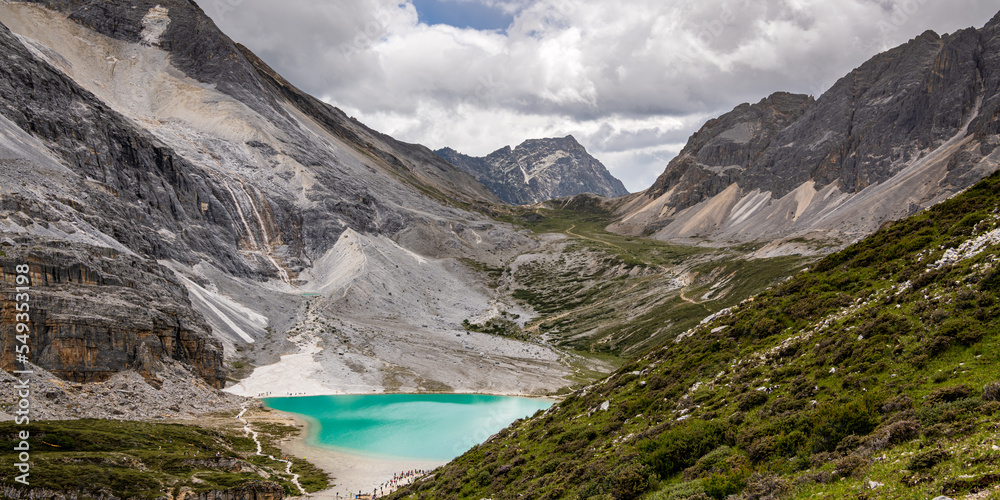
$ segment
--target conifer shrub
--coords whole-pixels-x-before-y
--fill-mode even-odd
[[[702,481],[702,486],[706,495],[711,498],[720,500],[739,493],[746,488],[748,476],[748,473],[741,469],[722,474],[714,474]]]
[[[842,405],[834,401],[822,405],[812,414],[810,422],[812,436],[811,441],[812,452],[834,451],[839,443],[846,437],[852,434],[866,436],[876,427],[879,421],[877,410],[871,402],[866,400],[855,400]]]
[[[657,439],[644,443],[642,449],[647,465],[662,478],[668,477],[694,464],[702,457],[723,443],[726,431],[726,425],[715,421],[691,420],[660,435]]]
[[[748,411],[761,405],[767,402],[768,396],[766,392],[753,390],[746,393],[739,397],[737,405],[740,411]]]
[[[984,292],[996,294],[1000,293],[1000,268],[995,268],[983,279],[979,283],[979,289]]]

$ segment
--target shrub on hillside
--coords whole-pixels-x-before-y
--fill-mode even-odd
[[[757,407],[765,403],[768,398],[767,394],[763,391],[750,391],[739,397],[737,405],[740,411],[747,411]]]
[[[652,485],[650,479],[650,472],[645,465],[637,463],[628,463],[617,468],[612,474],[612,494],[615,500],[633,500],[638,498],[643,494],[650,490]]]
[[[845,477],[855,475],[860,475],[861,471],[869,464],[868,460],[861,456],[856,454],[852,454],[836,461],[834,467],[836,473],[840,476]]]
[[[646,443],[642,446],[647,464],[661,477],[668,477],[694,464],[702,457],[722,444],[725,436],[726,426],[720,422],[697,420],[691,420],[682,425],[669,430],[660,435],[657,439]]]
[[[671,383],[669,379],[660,374],[657,374],[650,376],[647,385],[647,390],[656,391],[668,386]]]
[[[695,479],[713,474],[723,473],[731,468],[729,462],[734,456],[734,451],[730,446],[722,445],[713,450],[701,458],[692,466],[684,470],[683,476],[685,480],[690,481]]]
[[[840,454],[849,454],[863,445],[865,440],[857,435],[851,434],[842,439],[838,444],[835,451]]]
[[[885,401],[879,410],[883,415],[887,415],[911,409],[913,406],[913,402],[910,397],[904,394],[905,395],[898,395]]]
[[[907,318],[890,313],[881,315],[871,319],[865,320],[857,329],[856,333],[866,339],[872,339],[882,337],[886,337],[898,334],[905,335],[911,332],[913,328],[912,324]]]
[[[819,407],[811,416],[812,443],[811,447],[813,452],[833,451],[844,438],[852,434],[860,436],[866,436],[877,426],[879,419],[876,409],[872,403],[866,400],[856,400],[845,404],[830,402]]]
[[[748,480],[746,490],[739,496],[740,500],[775,500],[790,489],[789,484],[783,479],[777,475],[756,473]]]
[[[949,318],[943,321],[938,331],[939,335],[955,339],[960,343],[968,346],[976,343],[982,338],[983,334],[982,326],[979,322],[969,318],[958,317],[960,318]]]
[[[1000,382],[992,382],[994,383],[987,384],[984,388],[982,398],[985,401],[1000,401]]]
[[[913,439],[919,436],[921,428],[920,423],[912,420],[905,420],[895,422],[880,428],[875,431],[868,444],[872,449],[879,450],[886,449]]]
[[[923,351],[925,356],[936,356],[948,350],[954,344],[954,339],[947,336],[939,336],[934,337],[924,344]]]
[[[979,283],[979,289],[984,292],[988,292],[996,294],[1000,292],[1000,268],[997,268],[992,271],[984,278]]]
[[[912,280],[911,285],[912,290],[915,291],[919,290],[937,281],[944,276],[944,272],[941,270],[933,270],[922,273]]]
[[[742,491],[747,486],[747,473],[742,470],[737,470],[724,474],[715,474],[702,481],[702,485],[707,496],[711,498],[720,500],[736,494]]]
[[[949,403],[970,397],[973,392],[971,388],[965,385],[954,386],[941,388],[934,391],[928,396],[926,401],[928,405],[932,405],[942,403]]]
[[[928,428],[937,424],[956,424],[962,422],[975,420],[977,416],[982,413],[983,402],[978,398],[972,398],[971,397],[949,402],[941,402],[926,405],[915,412],[916,417],[924,428]]]
[[[770,436],[761,436],[753,441],[747,448],[747,453],[750,459],[755,463],[759,463],[767,461],[775,451],[775,439]]]
[[[750,336],[759,339],[778,334],[784,329],[783,325],[774,319],[766,316],[756,320],[751,319],[738,322],[732,326],[732,335],[739,337]]]
[[[940,463],[950,458],[950,453],[944,450],[936,449],[929,450],[919,453],[912,458],[907,466],[908,470],[918,471],[931,469]]]
[[[649,497],[649,500],[708,500],[712,497],[707,496],[702,485],[703,480],[695,480],[677,484],[667,485]]]

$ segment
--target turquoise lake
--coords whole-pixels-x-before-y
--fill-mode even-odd
[[[264,403],[271,408],[301,415],[313,424],[308,442],[313,445],[369,454],[406,458],[450,460],[482,442],[517,419],[529,416],[552,405],[550,400],[482,395],[452,394],[419,395],[413,394],[390,394],[386,395],[359,395],[265,398]]]

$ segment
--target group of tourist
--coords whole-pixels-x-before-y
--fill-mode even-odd
[[[391,493],[400,487],[412,483],[414,479],[423,476],[429,472],[425,470],[413,469],[394,474],[393,478],[383,483],[369,494],[360,491],[356,494],[351,493],[345,498],[350,499],[363,500],[380,498]],[[338,492],[337,499],[342,498]]]

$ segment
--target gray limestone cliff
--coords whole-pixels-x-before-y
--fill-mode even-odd
[[[818,98],[777,92],[755,104],[745,104],[703,125],[650,189],[629,199],[620,210],[621,220],[610,229],[631,234],[652,234],[664,239],[697,238],[732,241],[763,240],[805,235],[844,244],[872,231],[888,220],[902,217],[962,190],[997,169],[997,111],[1000,100],[1000,58],[1000,17],[980,29],[969,28],[943,37],[930,30],[905,44],[878,55],[844,77]]]
[[[375,237],[384,245],[403,245],[429,258],[475,257],[488,262],[527,240],[511,228],[460,207],[500,201],[478,182],[422,146],[403,143],[370,128],[295,88],[249,51],[224,35],[195,3],[185,0],[144,1],[121,3],[93,0],[0,3],[0,152],[0,230],[5,274],[16,264],[28,263],[39,285],[34,320],[38,329],[32,361],[64,379],[81,382],[102,381],[119,371],[136,370],[155,384],[160,360],[181,361],[215,388],[225,383],[224,359],[259,342],[280,344],[256,356],[272,363],[290,344],[269,334],[296,321],[304,275],[350,231]],[[3,329],[0,345],[12,346],[11,330]]]
[[[482,158],[468,156],[449,148],[438,150],[437,154],[471,175],[481,182],[502,200],[508,203],[522,205],[586,193],[596,194],[607,197],[617,197],[629,194],[621,181],[617,179],[572,136],[561,138],[526,140],[515,148],[504,147]]]
[[[15,289],[18,265],[29,265],[29,284],[24,303],[30,307],[27,324],[31,361],[64,380],[81,383],[104,381],[117,373],[128,370],[136,371],[154,386],[159,385],[157,374],[163,367],[163,358],[181,361],[215,388],[223,388],[226,376],[222,368],[222,344],[213,337],[205,319],[192,308],[187,292],[168,269],[147,258],[120,253],[110,249],[37,238],[17,237],[4,246],[0,262],[0,284],[9,289]],[[0,315],[0,367],[9,372],[20,368],[15,362],[15,349],[20,343],[15,329],[18,301],[4,300]]]

